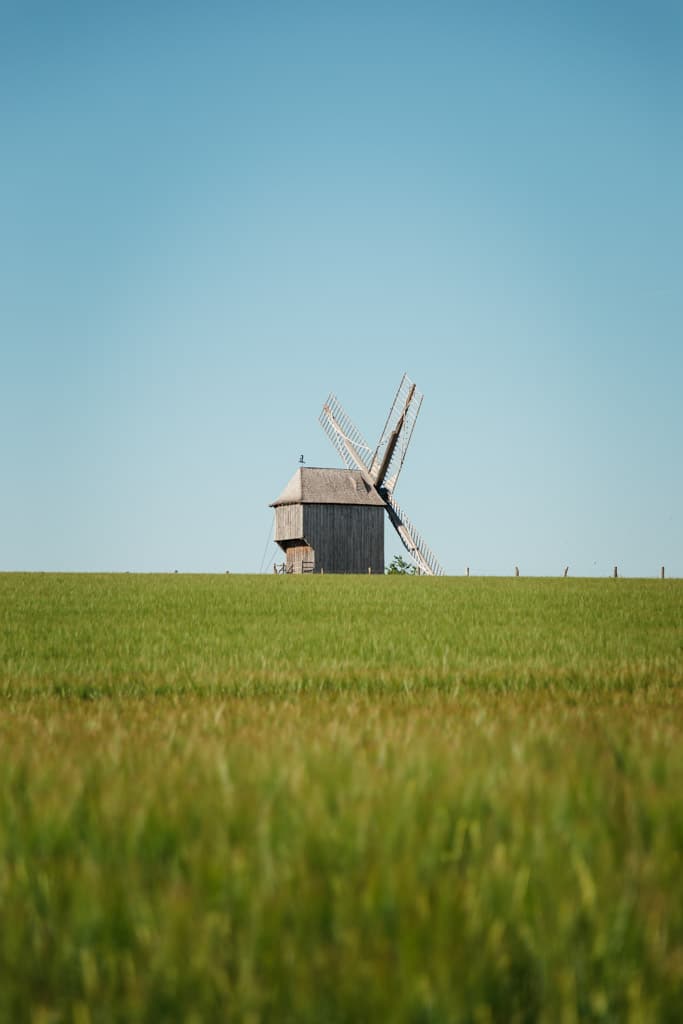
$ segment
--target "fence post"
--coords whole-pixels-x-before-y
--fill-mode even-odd
[[[614,568],[613,572],[613,576],[616,580],[618,577],[618,566],[615,565]]]
[[[519,577],[520,573],[519,568],[518,566],[515,566],[515,577]]]
[[[469,565],[466,569],[466,575],[468,578],[470,574],[470,570]]]
[[[563,575],[565,578],[568,577],[569,567],[570,566],[566,566],[564,570]]]
[[[665,577],[665,568],[663,565],[661,568],[661,579],[664,579]]]

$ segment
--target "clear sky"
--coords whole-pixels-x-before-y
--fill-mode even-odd
[[[561,575],[609,575],[615,563],[626,576],[683,575],[683,5],[678,0],[529,2],[128,2],[0,0],[0,570],[258,571],[274,562],[271,503],[305,456],[308,465],[342,465],[316,420],[327,393],[333,390],[370,443],[375,441],[404,370],[426,395],[396,496],[449,573]],[[387,558],[402,550],[387,531]]]

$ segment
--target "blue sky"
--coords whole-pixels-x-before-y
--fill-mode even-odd
[[[404,369],[426,395],[396,495],[449,573],[560,575],[608,575],[616,563],[625,576],[683,575],[683,285],[683,7],[678,2],[458,3],[55,3],[0,1],[0,293],[0,570],[257,571],[274,560],[269,507],[305,455],[308,465],[339,464],[316,418],[332,389],[370,442],[376,439]],[[387,532],[387,559],[401,548]]]

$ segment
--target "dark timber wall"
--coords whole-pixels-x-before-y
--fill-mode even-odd
[[[304,536],[315,552],[315,572],[323,571],[327,573],[367,573],[369,568],[373,573],[384,573],[384,509],[380,507],[325,504],[304,505]]]

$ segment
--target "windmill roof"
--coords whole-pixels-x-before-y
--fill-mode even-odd
[[[283,505],[304,503],[384,506],[384,502],[373,486],[366,481],[360,471],[355,470],[300,467],[294,474],[279,497],[272,503],[272,507]]]

